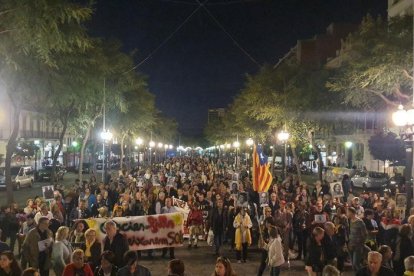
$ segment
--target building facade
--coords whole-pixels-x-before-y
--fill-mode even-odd
[[[36,150],[34,156],[27,156],[25,157],[17,155],[13,156],[12,161],[12,166],[30,165],[36,168],[40,167],[42,163],[50,163],[52,159],[52,155],[59,143],[60,126],[50,120],[43,114],[35,111],[31,111],[23,109],[20,114],[19,119],[19,131],[17,141],[17,148],[23,144],[35,145],[40,150]],[[4,165],[4,161],[6,154],[6,148],[8,141],[13,129],[13,107],[6,93],[0,90],[0,167]],[[74,136],[68,133],[64,139],[64,144],[58,161],[63,164],[66,163],[64,156],[66,153],[68,147],[74,140]]]

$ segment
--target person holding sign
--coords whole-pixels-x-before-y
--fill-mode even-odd
[[[22,252],[24,256],[28,262],[30,267],[39,269],[40,275],[43,276],[48,276],[51,265],[51,261],[50,256],[53,243],[53,233],[48,229],[49,223],[49,219],[46,217],[40,217],[37,227],[33,229],[28,233],[22,246]]]

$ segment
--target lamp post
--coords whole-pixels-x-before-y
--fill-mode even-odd
[[[136,146],[137,144],[136,148],[138,151],[138,158],[137,163],[138,161],[138,167],[140,164],[140,147],[143,143],[144,142],[142,138],[140,137],[139,137],[135,140]]]
[[[353,143],[351,141],[347,141],[344,143],[346,150],[347,148],[347,164],[348,168],[352,168],[352,159],[353,161],[352,153],[352,149]]]
[[[240,142],[238,141],[238,137],[237,140],[233,143],[233,147],[234,147],[236,152],[235,163],[235,168],[237,169],[239,165],[238,158],[238,153],[240,145]]]
[[[286,164],[287,146],[287,141],[289,138],[289,133],[284,130],[283,130],[279,133],[278,134],[278,140],[284,144],[284,152],[282,160],[282,179],[284,179],[286,174]]]
[[[106,153],[105,152],[106,142],[110,141],[112,139],[113,135],[109,130],[105,130],[101,133],[101,137],[103,141],[103,156],[102,165],[103,165],[102,172],[102,180],[105,184],[106,180],[106,177],[107,161]]]
[[[248,150],[246,152],[246,166],[249,171],[250,171],[250,167],[248,162],[250,158],[249,158],[251,150],[251,148],[254,143],[253,139],[252,138],[248,138],[246,141],[246,145],[248,148]]]
[[[149,154],[150,156],[149,161],[150,167],[152,164],[152,148],[156,147],[155,146],[155,142],[151,140],[149,143],[149,150],[150,154]]]

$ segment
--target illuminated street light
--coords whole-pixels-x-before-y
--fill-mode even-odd
[[[250,138],[246,140],[246,144],[249,148],[250,147],[252,146],[254,142],[252,138]]]
[[[135,143],[139,146],[143,144],[143,139],[139,137],[135,140]]]
[[[78,146],[78,142],[76,141],[74,141],[70,144],[74,147],[77,147]]]
[[[170,144],[168,147],[169,149],[173,149],[173,145]]]
[[[344,144],[347,149],[350,149],[353,145],[354,144],[350,141],[346,141]]]
[[[155,142],[154,141],[150,141],[149,143],[149,147],[152,148],[155,146]]]
[[[220,145],[220,149],[224,149],[225,147],[225,145]]]
[[[286,166],[287,148],[287,142],[290,136],[290,134],[284,130],[282,130],[282,131],[278,133],[277,137],[279,141],[281,141],[284,145],[284,155],[282,161],[283,161],[282,172],[282,179],[284,179],[286,174]],[[274,168],[274,163],[272,163],[272,172]]]
[[[106,143],[106,141],[110,141],[112,139],[113,135],[109,130],[105,130],[101,133],[101,137]]]
[[[163,143],[159,142],[158,144],[158,148],[162,148],[163,147]]]
[[[235,141],[233,144],[234,149],[235,148],[239,148],[240,146],[240,142],[239,141]]]
[[[227,149],[230,149],[231,148],[231,144],[227,144],[225,145]]]

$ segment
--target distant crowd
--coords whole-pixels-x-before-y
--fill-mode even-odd
[[[245,263],[250,255],[249,248],[258,247],[261,260],[257,275],[262,276],[268,266],[271,275],[278,275],[291,259],[302,260],[308,275],[340,275],[349,262],[357,275],[414,275],[414,209],[405,212],[396,202],[394,193],[386,191],[382,194],[366,191],[354,196],[349,176],[344,175],[340,184],[334,189],[327,183],[317,181],[310,185],[291,175],[279,182],[276,177],[268,192],[261,194],[254,192],[249,171],[245,166],[236,169],[223,160],[204,157],[178,157],[147,167],[140,167],[122,171],[109,177],[107,183],[97,182],[93,175],[88,181],[77,181],[70,187],[55,185],[52,200],[46,200],[42,197],[28,199],[25,207],[20,209],[17,204],[1,207],[0,214],[1,241],[0,246],[0,275],[48,275],[51,269],[58,275],[151,275],[150,271],[138,263],[143,253],[153,259],[159,250],[131,251],[125,237],[111,218],[175,213],[182,210],[174,205],[175,198],[185,203],[189,210],[186,220],[189,238],[185,245],[189,250],[200,246],[199,240],[205,240],[213,246],[217,261],[212,275],[236,275],[228,258],[224,257],[223,246],[235,251],[236,262]],[[162,257],[169,258],[169,275],[185,275],[183,260],[176,259],[174,247],[166,247],[159,251]],[[102,241],[98,241],[96,230],[89,227],[83,220],[94,217],[107,219],[104,227],[106,235]]]

